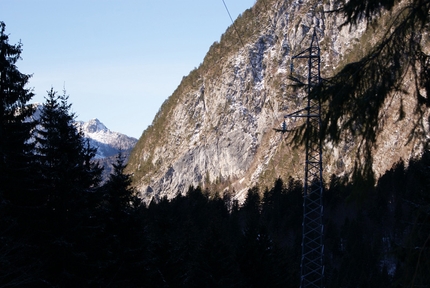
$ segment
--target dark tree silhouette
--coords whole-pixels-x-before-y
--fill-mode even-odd
[[[84,139],[82,132],[77,129],[74,123],[74,114],[70,112],[71,104],[68,104],[68,96],[64,93],[63,95],[59,95],[51,88],[42,109],[39,121],[40,127],[37,129],[36,138],[37,143],[36,150],[39,160],[42,190],[46,193],[47,206],[52,216],[51,220],[63,227],[70,218],[76,216],[79,210],[84,209],[89,193],[93,193],[99,184],[102,170],[98,165],[92,162],[96,150],[89,145],[88,141]]]
[[[5,32],[5,24],[0,21],[0,197],[4,197],[16,204],[27,204],[26,201],[31,199],[29,191],[31,184],[31,177],[34,173],[33,166],[29,164],[32,162],[32,155],[33,143],[29,140],[31,136],[31,131],[35,125],[34,121],[30,121],[34,110],[33,106],[28,103],[34,95],[26,86],[31,76],[21,73],[16,66],[17,61],[19,60],[22,49],[22,44],[13,45],[8,42],[8,36]]]
[[[90,237],[95,231],[92,225],[95,207],[91,207],[90,199],[94,196],[100,182],[102,169],[92,161],[95,155],[95,151],[75,125],[74,114],[70,112],[71,104],[68,104],[68,96],[64,93],[60,96],[51,88],[47,96],[40,115],[39,125],[35,133],[36,145],[35,150],[39,168],[39,182],[37,186],[45,195],[44,213],[38,215],[41,228],[42,234],[35,233],[39,251],[43,258],[42,277],[48,283],[56,283],[61,286],[81,286],[91,278],[90,268],[86,264],[92,247]]]
[[[114,218],[120,218],[122,214],[129,214],[134,208],[138,201],[136,194],[134,190],[131,186],[131,175],[123,173],[126,167],[125,158],[121,152],[117,157],[116,161],[113,165],[113,171],[109,177],[108,181],[104,185],[102,188],[104,194],[105,202],[105,208],[110,216]]]
[[[21,73],[16,66],[22,51],[22,43],[14,45],[9,43],[9,38],[5,31],[5,24],[0,21],[0,286],[5,287],[29,285],[34,282],[37,269],[32,253],[33,247],[20,237],[27,227],[27,220],[32,217],[31,213],[35,206],[40,205],[40,195],[33,187],[36,181],[33,151],[34,143],[31,142],[31,131],[35,126],[35,122],[30,119],[34,110],[32,105],[27,104],[33,96],[32,90],[26,87],[31,76]]]

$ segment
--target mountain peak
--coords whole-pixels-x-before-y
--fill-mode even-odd
[[[87,122],[83,123],[83,130],[87,132],[88,133],[107,132],[108,131],[107,127],[96,118],[95,118],[93,119],[92,119]]]
[[[137,139],[128,136],[120,133],[111,131],[101,122],[97,118],[93,118],[87,122],[79,121],[77,122],[83,133],[85,137],[89,139],[92,146],[97,147],[98,151],[96,157],[96,158],[100,158],[109,157],[115,155],[120,151],[128,151],[132,149],[137,141]]]

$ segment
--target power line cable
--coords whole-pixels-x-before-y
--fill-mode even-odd
[[[232,23],[233,27],[236,32],[241,43],[244,48],[245,48],[244,42],[243,42],[238,30],[236,27],[236,26],[232,17],[226,4],[224,0],[222,0],[222,1],[227,12]]]

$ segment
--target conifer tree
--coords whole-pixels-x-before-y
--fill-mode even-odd
[[[138,277],[131,278],[126,276],[134,269],[140,269],[143,258],[142,254],[144,250],[142,246],[141,237],[140,220],[138,216],[138,209],[140,201],[135,195],[135,191],[131,186],[131,175],[123,173],[126,167],[125,158],[122,153],[119,153],[113,166],[113,170],[105,184],[101,188],[98,209],[97,219],[99,230],[97,234],[103,239],[94,245],[91,251],[99,251],[99,255],[105,255],[104,264],[105,268],[103,272],[110,281],[113,286],[135,286],[135,284],[130,284],[137,282]],[[110,271],[116,271],[114,276],[110,274]],[[94,259],[100,264],[102,259]]]
[[[42,187],[46,194],[46,201],[49,212],[55,215],[53,219],[64,223],[70,216],[77,216],[78,210],[84,208],[88,197],[88,193],[94,192],[98,186],[101,179],[101,173],[102,169],[97,164],[92,162],[92,159],[95,155],[96,150],[89,146],[88,141],[84,139],[82,132],[78,130],[74,123],[75,115],[70,112],[71,104],[68,104],[68,96],[64,93],[59,97],[52,87],[44,103],[39,122],[41,126],[37,129],[36,142],[37,140],[36,149],[39,159]]]
[[[92,226],[95,207],[90,206],[90,199],[94,197],[99,186],[102,169],[93,160],[96,150],[89,145],[82,132],[76,128],[74,113],[70,112],[71,106],[68,102],[68,97],[65,92],[61,96],[51,88],[42,107],[39,120],[39,124],[35,132],[35,150],[39,172],[39,178],[38,189],[44,193],[44,210],[40,214],[39,225],[42,225],[44,233],[37,236],[42,238],[39,245],[39,252],[43,260],[41,272],[46,280],[60,286],[82,286],[92,276],[87,274],[89,270],[87,262],[90,258],[89,251],[94,251],[94,244],[89,237],[94,235],[95,230]]]
[[[28,103],[34,95],[30,89],[26,87],[31,76],[21,73],[16,66],[22,50],[22,44],[20,43],[14,45],[9,43],[9,38],[5,31],[5,24],[0,21],[0,283],[0,287],[23,286],[31,286],[37,278],[37,262],[33,257],[34,246],[29,243],[29,230],[30,224],[28,220],[34,218],[34,207],[40,204],[40,196],[35,188],[36,172],[33,153],[34,143],[31,139],[31,132],[36,123],[31,118],[34,111],[33,106]]]
[[[122,215],[130,213],[130,212],[137,201],[134,190],[131,186],[131,175],[123,173],[125,168],[126,168],[125,159],[122,153],[119,153],[117,157],[116,161],[113,165],[114,170],[113,171],[103,188],[105,195],[106,202],[105,203],[105,208],[107,212],[111,217],[118,218]]]
[[[24,194],[29,190],[31,176],[34,171],[31,171],[32,152],[33,146],[30,140],[31,135],[31,131],[34,127],[34,122],[29,120],[34,111],[33,107],[28,103],[33,96],[31,89],[25,88],[31,76],[21,73],[16,66],[16,62],[20,59],[20,55],[22,50],[22,43],[14,45],[8,43],[8,36],[5,32],[5,24],[0,21],[0,197],[5,197],[9,200],[18,203],[22,200],[32,198]]]

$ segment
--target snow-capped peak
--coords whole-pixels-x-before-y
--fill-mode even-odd
[[[77,126],[81,129],[85,137],[90,140],[91,146],[96,147],[98,151],[97,152],[96,158],[102,158],[109,157],[116,154],[120,151],[128,151],[132,149],[138,140],[118,132],[114,132],[108,129],[105,125],[95,118],[88,121],[89,122],[77,121]]]
[[[83,123],[82,128],[85,131],[90,134],[91,133],[104,132],[108,132],[108,128],[96,118],[94,119],[92,119],[87,122]]]
[[[117,155],[121,150],[125,155],[132,149],[137,142],[137,139],[118,132],[114,132],[108,129],[101,121],[95,118],[86,122],[80,121],[75,122],[76,127],[82,131],[84,135],[89,141],[91,146],[97,149],[97,152],[95,158],[100,159]],[[33,115],[33,119],[39,119],[42,108],[43,110],[43,105],[39,103],[35,103],[33,104],[36,109]]]

